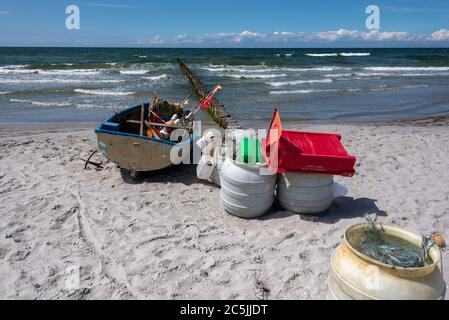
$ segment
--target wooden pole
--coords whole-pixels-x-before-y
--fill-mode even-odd
[[[141,110],[140,127],[140,135],[143,136],[144,124],[144,110],[145,104],[144,106],[144,101],[142,101]]]
[[[222,104],[215,98],[212,102],[211,106],[205,110],[212,116],[212,117],[217,124],[221,127],[225,129],[237,129],[241,128],[237,121],[233,119],[231,115],[227,112]],[[183,63],[181,59],[177,59],[181,72],[185,75],[195,92],[200,98],[204,98],[207,94],[206,90],[200,80],[194,76],[190,69]]]

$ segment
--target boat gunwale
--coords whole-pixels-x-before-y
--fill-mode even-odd
[[[144,136],[137,134],[128,133],[124,132],[102,129],[103,124],[110,122],[111,123],[117,123],[112,121],[113,118],[121,114],[128,112],[133,109],[141,108],[141,105],[135,105],[137,106],[132,106],[125,109],[119,111],[109,117],[98,124],[95,129],[95,133],[101,133],[114,135],[126,137],[131,137],[158,143],[164,143],[172,146],[185,144],[192,142],[194,138],[194,134],[190,135],[189,139],[185,140],[186,141],[177,142],[161,139]]]

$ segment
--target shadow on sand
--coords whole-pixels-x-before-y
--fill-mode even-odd
[[[387,213],[377,207],[375,199],[365,198],[361,198],[355,199],[351,197],[342,197],[335,199],[329,209],[324,212],[315,215],[299,214],[301,220],[326,223],[335,223],[344,219],[363,218],[365,214],[375,214],[379,216],[387,216]],[[274,205],[267,214],[257,218],[260,220],[282,219],[297,214],[293,212],[285,210],[281,207],[277,201],[275,201]]]
[[[378,216],[387,216],[387,213],[384,211],[379,209],[376,204],[377,200],[369,198],[361,198],[355,199],[351,197],[341,197],[334,200],[331,206],[328,210],[317,216],[313,216],[301,215],[301,219],[315,221],[319,222],[332,224],[344,219],[363,218],[367,214],[375,214]]]
[[[146,172],[139,172],[135,178],[133,178],[128,170],[121,168],[120,167],[120,171],[123,181],[128,184],[156,183],[181,183],[187,186],[197,183],[205,184],[210,185],[214,185],[203,180],[198,179],[196,173],[196,165],[178,165],[154,171]]]
[[[375,214],[379,216],[387,216],[386,212],[378,208],[375,199],[367,198],[361,198],[355,199],[351,197],[341,197],[334,200],[330,208],[325,212],[315,215],[310,215],[302,214],[298,216],[303,220],[326,223],[335,223],[343,219],[363,218],[365,214]],[[131,177],[130,172],[124,169],[120,169],[121,174],[124,182],[128,184],[157,183],[181,183],[187,186],[199,183],[213,187],[215,184],[196,178],[196,165],[179,165],[151,172],[142,172],[138,174],[136,178]],[[262,221],[266,220],[281,219],[297,214],[293,212],[284,210],[276,200],[268,213],[260,217],[254,218]]]

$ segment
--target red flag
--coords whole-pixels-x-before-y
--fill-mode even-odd
[[[200,110],[202,110],[208,108],[212,103],[214,96],[218,91],[218,90],[222,89],[221,85],[219,84],[217,84],[209,94],[205,97],[200,100],[196,107]]]

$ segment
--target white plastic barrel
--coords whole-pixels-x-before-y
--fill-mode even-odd
[[[274,196],[276,180],[276,175],[261,175],[259,170],[260,166],[256,165],[252,165],[236,162],[227,157],[221,168],[221,198],[223,202],[225,210],[234,215],[245,218],[253,218],[264,214],[270,209],[274,200]]]
[[[332,255],[327,299],[332,300],[371,300],[384,299],[405,300],[444,300],[446,288],[443,276],[443,271],[440,267],[441,253],[439,247],[433,246],[428,249],[428,255],[431,259],[430,263],[422,267],[415,267],[407,268],[385,264],[371,258],[356,250],[354,246],[360,239],[361,231],[366,230],[366,224],[356,224],[346,230],[344,239]],[[419,247],[422,243],[422,235],[405,230],[395,226],[376,224],[377,230],[411,243]]]
[[[306,214],[314,214],[322,212],[328,209],[334,197],[333,190],[333,185],[334,183],[332,175],[320,174],[286,173],[279,174],[278,186],[279,188],[279,203],[283,208],[297,213]]]

